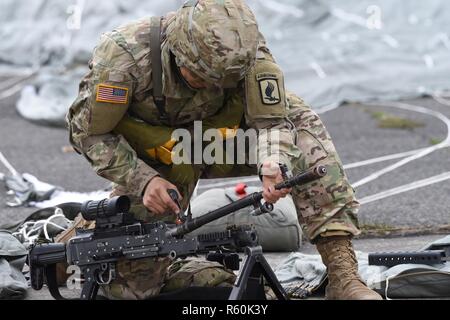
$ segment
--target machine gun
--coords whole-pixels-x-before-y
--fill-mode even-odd
[[[254,206],[256,215],[273,211],[273,204],[262,203],[263,193],[259,192],[249,195],[233,203],[213,211],[203,216],[193,219],[189,215],[180,226],[164,223],[166,222],[146,223],[135,220],[129,212],[130,202],[129,197],[119,197],[97,201],[89,201],[82,204],[80,210],[83,218],[89,221],[96,220],[95,230],[77,230],[77,235],[64,244],[57,243],[37,244],[31,247],[28,258],[32,287],[37,291],[43,287],[45,275],[50,292],[55,299],[63,299],[56,284],[56,264],[66,262],[70,265],[78,266],[84,279],[81,295],[82,300],[95,300],[100,285],[110,284],[116,278],[116,265],[120,258],[132,260],[153,257],[168,257],[175,259],[201,254],[208,254],[209,260],[221,262],[230,269],[239,270],[239,256],[235,254],[223,253],[223,248],[234,249],[245,248],[246,256],[244,265],[229,296],[230,300],[264,298],[264,278],[279,299],[287,299],[287,296],[263,255],[261,247],[257,245],[257,236],[255,230],[248,226],[234,227],[223,232],[189,237],[189,233],[209,223],[249,206]],[[280,190],[308,183],[327,175],[327,169],[323,166],[318,166],[276,185],[275,189]],[[173,199],[176,193],[169,191]]]
[[[433,244],[425,250],[421,251],[411,252],[403,252],[381,253],[373,253],[369,254],[369,265],[392,267],[397,265],[404,264],[418,264],[433,265],[445,263],[450,261],[450,245],[445,245]]]

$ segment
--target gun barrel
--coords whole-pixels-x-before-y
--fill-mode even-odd
[[[168,230],[167,236],[171,236],[175,237],[182,236],[193,231],[198,229],[206,224],[221,218],[228,215],[241,209],[252,205],[258,201],[262,200],[262,193],[254,193],[244,198],[225,206],[211,212],[207,214],[194,219],[190,220],[179,226],[174,229]]]
[[[206,224],[221,218],[239,210],[258,203],[263,199],[263,192],[256,192],[228,205],[213,211],[207,214],[188,221],[181,225],[167,232],[167,236],[179,237],[198,229]],[[279,190],[286,188],[291,188],[295,186],[305,184],[321,178],[327,174],[327,169],[323,166],[319,166],[311,169],[275,186],[275,189]]]

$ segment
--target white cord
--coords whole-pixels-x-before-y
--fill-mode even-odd
[[[13,176],[19,176],[19,173],[17,171],[6,158],[0,150],[0,161],[7,169]]]
[[[400,153],[392,154],[375,158],[370,159],[344,165],[344,169],[346,170],[365,166],[377,163],[384,162],[401,158],[404,158],[409,156],[414,155],[428,148],[427,146],[427,148],[423,148]]]
[[[2,100],[11,96],[22,90],[24,86],[24,82],[26,81],[35,75],[39,72],[39,68],[37,68],[32,70],[29,74],[25,75],[22,79],[18,80],[14,84],[12,87],[6,88],[8,86],[3,86],[0,90],[0,100]]]
[[[388,293],[389,283],[391,279],[395,277],[394,275],[390,275],[392,276],[388,276],[386,279],[385,294],[386,301],[387,300],[394,300],[388,297]]]
[[[45,238],[50,241],[53,239],[49,236],[48,227],[51,226],[58,229],[64,231],[67,229],[51,221],[57,218],[63,218],[68,225],[72,222],[64,216],[63,212],[60,208],[56,208],[54,214],[47,219],[24,223],[21,227],[17,232],[13,233],[14,236],[20,236],[25,243],[33,244],[39,237],[39,231],[43,230]]]
[[[446,106],[450,106],[450,93],[447,91],[443,91],[437,90],[439,91],[435,91],[432,95],[433,99],[437,101],[439,103]]]
[[[390,172],[395,170],[411,162],[417,160],[426,156],[440,149],[444,148],[449,147],[450,143],[450,119],[441,113],[422,107],[404,103],[382,103],[372,106],[381,107],[392,107],[425,114],[436,117],[444,122],[447,127],[447,135],[446,139],[442,142],[434,146],[426,148],[416,154],[410,156],[396,163],[376,172],[361,180],[353,183],[354,188],[357,188],[372,181],[377,179],[383,175]]]
[[[361,204],[365,204],[380,200],[396,195],[421,188],[438,183],[445,181],[450,180],[450,172],[446,172],[439,175],[431,177],[426,179],[414,181],[414,182],[407,184],[375,194],[359,199],[358,200]]]
[[[62,218],[67,222],[65,223],[70,223],[70,221],[66,218],[65,217],[60,208],[57,208],[54,215],[50,217],[46,220],[44,222],[43,228],[45,237],[47,240],[51,240],[51,239],[48,233],[48,226],[50,225],[56,228],[62,230],[60,231],[64,231],[67,229],[65,228],[52,222],[51,221],[56,218]]]

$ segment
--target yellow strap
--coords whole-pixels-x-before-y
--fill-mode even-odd
[[[157,160],[164,164],[169,165],[173,164],[172,157],[172,151],[177,142],[177,141],[172,139],[162,146],[146,150],[147,154],[153,159]]]
[[[237,134],[237,130],[239,129],[239,125],[237,125],[232,128],[220,128],[218,129],[222,136],[224,140],[227,140],[235,138]]]

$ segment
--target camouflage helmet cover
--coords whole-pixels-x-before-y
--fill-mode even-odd
[[[240,0],[203,0],[191,1],[185,3],[168,25],[167,32],[167,40],[169,48],[176,57],[179,64],[186,67],[201,78],[210,83],[214,83],[223,88],[235,87],[255,62],[258,45],[258,39],[259,31],[255,16],[245,2]]]

